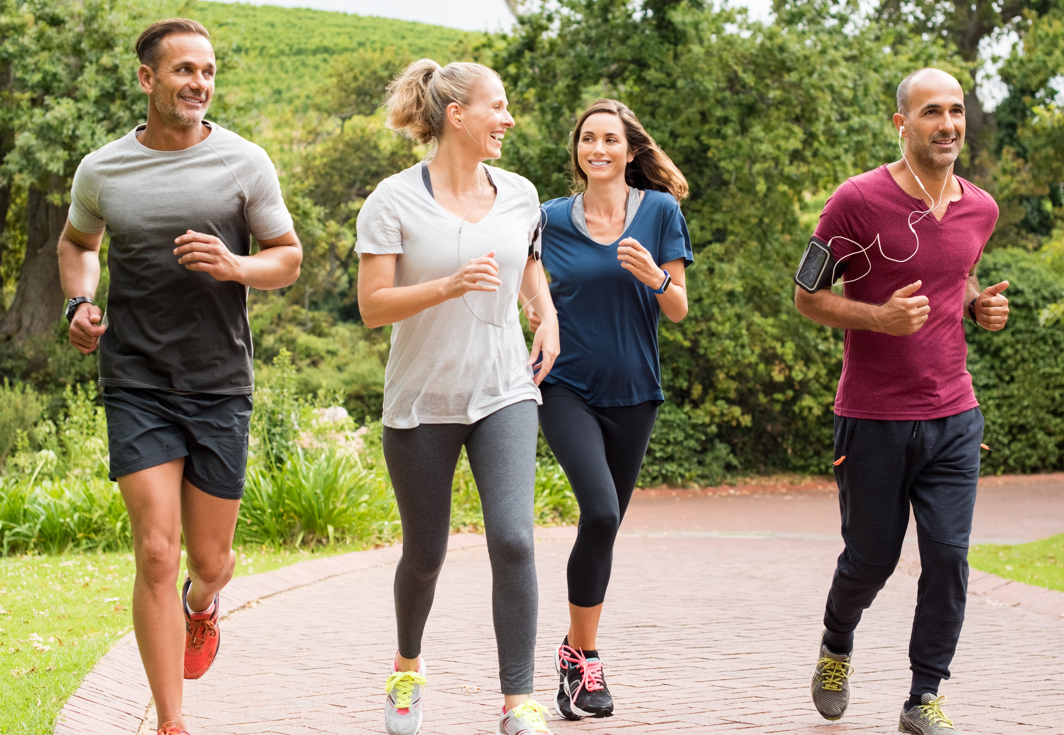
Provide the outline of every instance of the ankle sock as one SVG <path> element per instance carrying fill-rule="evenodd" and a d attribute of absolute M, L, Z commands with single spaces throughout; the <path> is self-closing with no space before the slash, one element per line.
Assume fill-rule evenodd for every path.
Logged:
<path fill-rule="evenodd" d="M 196 615 L 210 614 L 213 613 L 215 606 L 215 600 L 213 600 L 206 610 L 200 611 L 192 611 L 188 604 L 187 599 L 184 602 L 185 610 L 189 616 Z"/>
<path fill-rule="evenodd" d="M 910 709 L 915 706 L 922 704 L 922 694 L 927 693 L 937 696 L 941 679 L 931 675 L 913 672 L 912 681 L 909 698 L 906 705 L 906 709 Z"/>
<path fill-rule="evenodd" d="M 851 655 L 853 650 L 854 638 L 853 632 L 846 634 L 835 633 L 830 630 L 825 630 L 822 641 L 823 645 L 827 647 L 829 651 L 837 655 Z"/>

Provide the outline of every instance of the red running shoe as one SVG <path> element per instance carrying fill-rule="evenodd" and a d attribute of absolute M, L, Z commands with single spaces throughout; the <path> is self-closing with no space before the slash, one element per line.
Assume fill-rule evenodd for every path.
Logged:
<path fill-rule="evenodd" d="M 157 735 L 189 735 L 189 733 L 171 721 L 172 722 L 163 723 L 157 731 Z"/>
<path fill-rule="evenodd" d="M 187 577 L 182 590 L 182 609 L 185 615 L 186 629 L 186 639 L 184 657 L 184 679 L 197 679 L 203 676 L 210 668 L 216 656 L 220 645 L 219 612 L 219 595 L 215 596 L 211 612 L 207 613 L 194 613 L 190 615 L 186 600 L 191 581 Z M 181 731 L 175 731 L 173 735 L 180 735 Z M 168 731 L 165 735 L 171 735 Z"/>

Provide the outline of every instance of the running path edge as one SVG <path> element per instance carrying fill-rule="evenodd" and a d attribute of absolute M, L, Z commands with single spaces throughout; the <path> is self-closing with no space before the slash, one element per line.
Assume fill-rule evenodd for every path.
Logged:
<path fill-rule="evenodd" d="M 54 731 L 55 735 L 134 735 L 141 730 L 151 704 L 151 694 L 142 666 L 134 635 L 131 631 L 120 640 L 99 660 L 61 710 Z M 227 586 L 222 602 L 222 620 L 236 611 L 268 597 L 344 574 L 365 570 L 397 562 L 401 555 L 401 543 L 392 546 L 300 562 L 285 568 L 235 579 Z M 970 573 L 969 594 L 989 604 L 1021 608 L 1060 620 L 1064 617 L 1064 593 L 1008 580 L 973 568 Z M 463 533 L 450 536 L 447 552 L 487 546 L 484 535 Z M 575 527 L 536 528 L 537 540 L 575 537 Z M 919 576 L 919 564 L 904 567 L 904 573 Z"/>
<path fill-rule="evenodd" d="M 54 731 L 55 735 L 134 735 L 140 731 L 151 705 L 151 693 L 142 665 L 134 634 L 131 630 L 122 638 L 99 660 L 61 710 Z M 223 620 L 235 612 L 268 597 L 322 581 L 337 576 L 395 563 L 401 556 L 401 543 L 390 546 L 325 558 L 306 560 L 277 570 L 237 578 L 229 583 L 220 599 L 220 616 Z M 480 534 L 461 533 L 450 536 L 447 552 L 487 546 L 485 538 Z"/>

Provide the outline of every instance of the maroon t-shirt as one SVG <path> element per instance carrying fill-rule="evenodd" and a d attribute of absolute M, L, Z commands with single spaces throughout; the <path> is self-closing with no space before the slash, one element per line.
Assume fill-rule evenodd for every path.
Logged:
<path fill-rule="evenodd" d="M 999 209 L 990 195 L 958 176 L 963 198 L 951 203 L 940 221 L 931 213 L 914 225 L 920 245 L 907 224 L 910 213 L 926 211 L 927 204 L 909 195 L 895 182 L 886 165 L 845 181 L 826 204 L 815 234 L 830 245 L 836 261 L 847 255 L 844 288 L 846 298 L 868 303 L 885 304 L 896 290 L 921 279 L 922 285 L 916 294 L 929 298 L 929 318 L 915 334 L 900 337 L 864 330 L 845 331 L 843 367 L 834 408 L 836 415 L 854 418 L 888 420 L 923 420 L 955 415 L 978 406 L 966 366 L 967 351 L 963 323 L 968 308 L 964 301 L 969 270 L 979 259 L 996 223 Z M 836 236 L 845 237 L 869 247 L 865 254 L 855 253 L 857 246 Z"/>

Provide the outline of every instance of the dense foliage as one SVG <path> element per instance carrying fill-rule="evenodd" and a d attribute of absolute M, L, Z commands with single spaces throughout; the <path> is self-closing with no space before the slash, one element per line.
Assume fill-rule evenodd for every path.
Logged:
<path fill-rule="evenodd" d="M 143 100 L 133 83 L 132 39 L 148 15 L 182 13 L 210 26 L 220 55 L 219 98 L 210 116 L 263 144 L 274 158 L 306 253 L 302 278 L 283 292 L 251 294 L 250 309 L 262 390 L 257 405 L 260 468 L 251 483 L 262 503 L 292 503 L 274 485 L 313 487 L 315 459 L 292 443 L 293 405 L 322 408 L 318 392 L 348 409 L 353 426 L 379 417 L 389 330 L 366 330 L 355 303 L 355 218 L 378 181 L 418 160 L 426 151 L 386 129 L 378 107 L 386 81 L 410 59 L 426 54 L 443 63 L 463 57 L 489 63 L 502 73 L 518 123 L 499 164 L 528 176 L 544 199 L 567 194 L 565 144 L 577 112 L 593 98 L 607 94 L 626 101 L 687 176 L 693 193 L 684 204 L 697 259 L 688 274 L 691 312 L 682 323 L 661 329 L 663 375 L 667 394 L 641 482 L 709 483 L 729 474 L 774 471 L 825 472 L 830 458 L 831 407 L 840 368 L 842 333 L 803 320 L 793 308 L 791 273 L 827 196 L 847 177 L 897 157 L 891 118 L 896 84 L 907 72 L 929 63 L 953 71 L 974 98 L 972 47 L 1002 28 L 1017 33 L 1021 41 L 1000 69 L 1009 94 L 995 112 L 972 123 L 963 172 L 996 196 L 1003 214 L 983 268 L 983 281 L 1012 280 L 1013 324 L 1001 335 L 970 329 L 971 369 L 987 415 L 990 472 L 1060 469 L 1064 410 L 1054 356 L 1060 351 L 1064 252 L 1064 118 L 1059 99 L 1064 61 L 1064 4 L 1059 0 L 974 5 L 983 24 L 966 28 L 961 6 L 928 0 L 909 18 L 890 0 L 865 14 L 857 3 L 804 0 L 777 3 L 774 23 L 756 23 L 739 11 L 694 0 L 560 0 L 520 19 L 512 34 L 488 37 L 414 24 L 312 11 L 202 2 L 148 6 L 128 0 L 64 0 L 70 12 L 50 14 L 39 0 L 0 0 L 4 39 L 30 28 L 63 54 L 39 55 L 24 41 L 3 46 L 9 82 L 0 92 L 15 102 L 0 120 L 8 201 L 0 250 L 4 308 L 24 275 L 31 186 L 47 186 L 61 198 L 78 157 L 143 117 Z M 96 363 L 66 347 L 62 323 L 38 337 L 6 342 L 0 352 L 1 461 L 6 452 L 9 469 L 60 440 L 76 387 L 92 380 Z M 307 525 L 293 517 L 261 536 L 291 541 L 328 538 L 331 521 Z M 540 484 L 549 484 L 553 465 L 544 465 Z M 266 398 L 278 384 L 290 393 Z"/>

